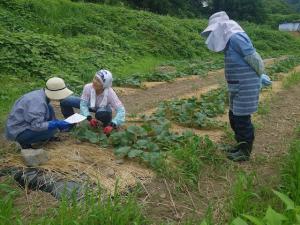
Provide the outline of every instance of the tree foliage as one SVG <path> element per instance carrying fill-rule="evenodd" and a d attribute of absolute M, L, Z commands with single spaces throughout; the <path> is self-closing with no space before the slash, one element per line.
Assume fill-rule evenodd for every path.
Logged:
<path fill-rule="evenodd" d="M 266 10 L 265 8 L 262 0 L 212 0 L 211 5 L 212 10 L 213 12 L 222 11 L 226 11 L 230 18 L 237 20 L 245 20 L 255 22 L 262 22 L 265 20 L 266 16 Z"/>

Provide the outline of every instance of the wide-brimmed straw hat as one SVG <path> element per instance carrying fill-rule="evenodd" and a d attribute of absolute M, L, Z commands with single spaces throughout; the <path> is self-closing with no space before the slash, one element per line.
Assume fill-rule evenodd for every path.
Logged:
<path fill-rule="evenodd" d="M 214 13 L 214 14 L 210 16 L 208 26 L 205 30 L 201 32 L 201 35 L 205 37 L 206 36 L 218 26 L 218 23 L 228 21 L 229 19 L 229 17 L 226 12 L 222 11 L 220 12 Z"/>
<path fill-rule="evenodd" d="M 67 88 L 63 79 L 56 77 L 52 77 L 54 78 L 50 78 L 46 83 L 46 86 L 45 91 L 46 95 L 49 99 L 56 100 L 61 100 L 66 98 L 73 94 L 73 92 Z"/>

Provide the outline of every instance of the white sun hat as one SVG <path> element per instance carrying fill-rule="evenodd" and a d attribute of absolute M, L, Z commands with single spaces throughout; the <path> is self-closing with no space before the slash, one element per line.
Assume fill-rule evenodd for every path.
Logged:
<path fill-rule="evenodd" d="M 201 34 L 203 37 L 207 37 L 210 32 L 214 30 L 215 30 L 218 25 L 218 23 L 228 21 L 230 20 L 229 17 L 226 12 L 222 11 L 215 13 L 214 14 L 210 16 L 208 26 L 205 30 L 201 32 Z"/>
<path fill-rule="evenodd" d="M 73 92 L 67 88 L 63 79 L 56 77 L 52 77 L 54 78 L 50 78 L 46 83 L 45 93 L 48 98 L 52 100 L 61 100 L 66 98 L 73 94 Z"/>
<path fill-rule="evenodd" d="M 228 15 L 223 11 L 222 11 L 212 15 L 209 19 L 209 23 L 207 28 L 201 33 L 201 36 L 205 37 L 206 39 L 205 43 L 210 50 L 215 52 L 219 52 L 224 50 L 228 42 L 232 35 L 236 33 L 243 32 L 245 32 L 240 26 L 237 22 L 234 21 L 229 19 Z"/>

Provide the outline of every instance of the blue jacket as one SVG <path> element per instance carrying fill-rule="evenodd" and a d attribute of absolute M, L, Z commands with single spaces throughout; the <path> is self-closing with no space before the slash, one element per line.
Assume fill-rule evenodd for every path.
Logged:
<path fill-rule="evenodd" d="M 224 51 L 225 55 L 225 75 L 227 82 L 229 94 L 230 108 L 234 115 L 241 116 L 245 115 L 249 115 L 257 111 L 258 107 L 260 86 L 260 79 L 258 75 L 254 69 L 244 60 L 244 57 L 252 54 L 256 51 L 246 33 L 235 33 L 230 39 Z"/>
<path fill-rule="evenodd" d="M 26 94 L 19 98 L 15 103 L 8 117 L 6 124 L 6 137 L 10 140 L 15 140 L 18 135 L 27 129 L 34 131 L 42 131 L 48 129 L 48 120 L 50 120 L 50 113 L 44 90 L 40 88 L 40 90 L 33 91 Z"/>

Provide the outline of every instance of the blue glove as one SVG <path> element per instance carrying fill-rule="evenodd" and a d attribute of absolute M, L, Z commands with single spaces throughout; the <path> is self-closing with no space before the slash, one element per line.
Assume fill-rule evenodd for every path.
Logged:
<path fill-rule="evenodd" d="M 69 123 L 63 120 L 51 120 L 53 121 L 49 121 L 48 124 L 48 130 L 56 129 L 58 128 L 60 130 L 65 130 L 71 128 L 72 124 Z"/>
<path fill-rule="evenodd" d="M 269 76 L 265 74 L 262 74 L 260 77 L 260 88 L 263 88 L 271 85 L 272 83 L 272 82 Z"/>

